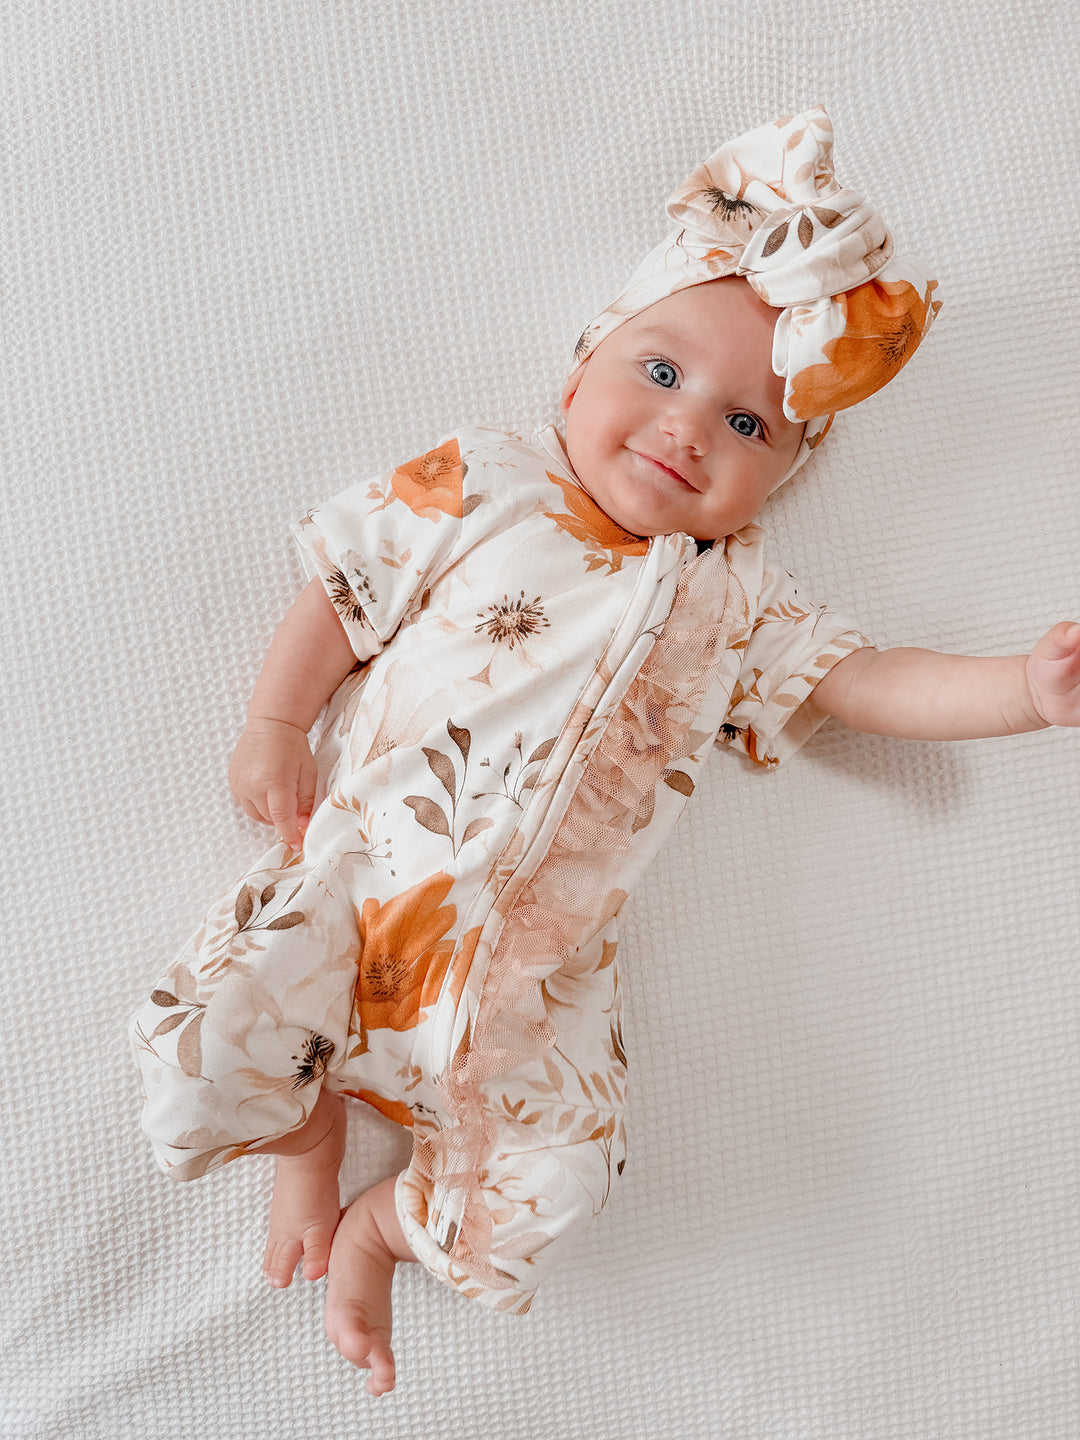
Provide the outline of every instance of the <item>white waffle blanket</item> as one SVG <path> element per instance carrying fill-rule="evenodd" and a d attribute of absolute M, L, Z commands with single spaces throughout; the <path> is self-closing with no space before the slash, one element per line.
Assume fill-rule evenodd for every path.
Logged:
<path fill-rule="evenodd" d="M 949 746 L 856 736 L 832 722 L 790 766 L 766 775 L 721 752 L 638 900 L 621 950 L 631 1064 L 630 1161 L 618 1195 L 523 1319 L 487 1314 L 410 1266 L 396 1279 L 397 1392 L 377 1402 L 321 1334 L 322 1283 L 272 1294 L 259 1274 L 272 1161 L 242 1163 L 184 1188 L 160 1177 L 137 1130 L 138 1100 L 123 1027 L 146 986 L 264 841 L 227 795 L 226 765 L 266 643 L 301 580 L 287 526 L 315 502 L 428 447 L 455 425 L 519 423 L 551 410 L 578 334 L 665 231 L 663 200 L 717 144 L 772 116 L 825 100 L 837 126 L 837 169 L 933 267 L 946 308 L 900 381 L 837 425 L 817 458 L 764 515 L 809 596 L 854 614 L 878 643 L 1012 654 L 1080 607 L 1078 490 L 1080 21 L 1066 4 L 810 0 L 420 0 L 1 0 L 0 42 L 0 465 L 5 488 L 2 765 L 8 822 L 3 910 L 0 1435 L 45 1440 L 686 1440 L 1074 1440 L 1080 1430 L 1078 735 L 1060 731 Z M 353 1114 L 347 1196 L 397 1167 L 404 1139 L 378 1116 Z"/>

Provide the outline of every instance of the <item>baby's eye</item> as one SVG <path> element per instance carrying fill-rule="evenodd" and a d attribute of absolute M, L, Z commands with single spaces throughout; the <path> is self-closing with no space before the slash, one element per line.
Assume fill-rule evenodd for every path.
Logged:
<path fill-rule="evenodd" d="M 664 360 L 654 360 L 647 362 L 646 366 L 647 372 L 654 381 L 665 388 L 672 388 L 677 380 L 677 372 L 672 364 Z"/>
<path fill-rule="evenodd" d="M 754 416 L 746 412 L 738 412 L 728 417 L 728 422 L 733 430 L 737 433 L 748 438 L 756 438 L 763 433 L 761 422 Z"/>

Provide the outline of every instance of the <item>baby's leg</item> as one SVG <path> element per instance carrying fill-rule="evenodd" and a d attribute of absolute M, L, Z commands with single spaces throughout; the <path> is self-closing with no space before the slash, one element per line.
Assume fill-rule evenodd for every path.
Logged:
<path fill-rule="evenodd" d="M 397 1219 L 394 1197 L 396 1177 L 390 1177 L 363 1193 L 344 1213 L 335 1234 L 330 1259 L 325 1321 L 328 1336 L 342 1355 L 356 1366 L 371 1370 L 367 1388 L 372 1395 L 382 1395 L 395 1387 L 395 1366 L 391 1347 L 391 1291 L 395 1262 L 415 1260 Z"/>
<path fill-rule="evenodd" d="M 277 1157 L 263 1269 L 272 1287 L 286 1288 L 291 1282 L 297 1263 L 303 1258 L 305 1279 L 316 1280 L 326 1274 L 334 1233 L 340 1217 L 338 1174 L 345 1149 L 346 1125 L 343 1099 L 323 1088 L 305 1125 L 274 1143 L 260 1147 L 260 1153 L 274 1153 Z"/>

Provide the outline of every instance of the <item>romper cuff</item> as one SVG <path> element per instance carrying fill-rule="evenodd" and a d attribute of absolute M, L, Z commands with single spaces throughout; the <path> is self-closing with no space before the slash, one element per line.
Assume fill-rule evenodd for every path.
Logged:
<path fill-rule="evenodd" d="M 756 672 L 751 691 L 737 687 L 718 740 L 763 768 L 773 768 L 792 757 L 830 717 L 813 703 L 813 691 L 820 680 L 841 660 L 858 649 L 870 646 L 872 642 L 860 631 L 825 610 L 807 638 L 802 661 L 793 672 L 790 655 L 779 656 L 776 664 Z"/>
<path fill-rule="evenodd" d="M 293 526 L 292 530 L 307 580 L 320 579 L 333 605 L 354 653 L 360 661 L 366 661 L 378 653 L 382 645 L 363 607 L 365 577 L 357 568 L 351 576 L 345 562 L 340 564 L 314 518 Z"/>

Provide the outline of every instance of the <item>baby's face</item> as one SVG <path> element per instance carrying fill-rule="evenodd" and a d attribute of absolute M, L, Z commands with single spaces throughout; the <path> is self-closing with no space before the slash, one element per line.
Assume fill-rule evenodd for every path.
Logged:
<path fill-rule="evenodd" d="M 562 398 L 568 458 L 581 485 L 609 516 L 633 535 L 646 536 L 682 531 L 702 541 L 725 537 L 749 522 L 794 460 L 805 426 L 787 420 L 782 408 L 784 381 L 771 370 L 772 338 L 778 311 L 762 302 L 743 278 L 731 277 L 677 291 L 626 321 L 602 341 L 565 385 Z"/>

